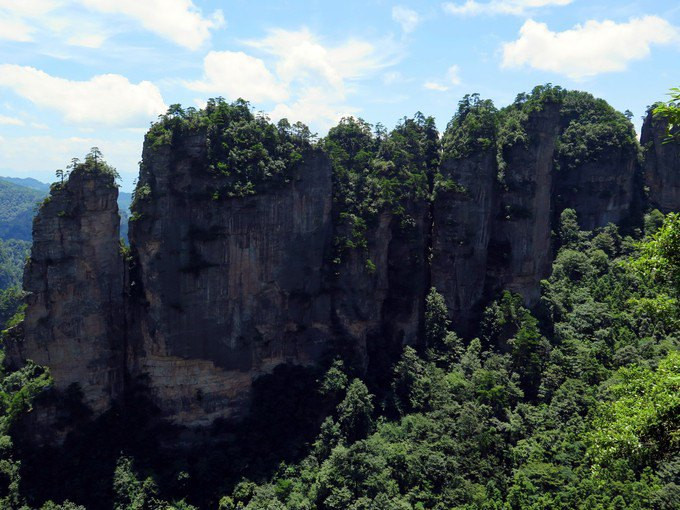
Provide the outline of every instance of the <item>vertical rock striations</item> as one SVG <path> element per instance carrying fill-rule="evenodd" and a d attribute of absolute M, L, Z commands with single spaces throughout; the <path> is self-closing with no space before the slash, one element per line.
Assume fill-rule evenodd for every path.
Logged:
<path fill-rule="evenodd" d="M 432 257 L 430 267 L 432 285 L 445 297 L 456 327 L 461 330 L 465 329 L 481 311 L 487 275 L 491 220 L 496 203 L 496 183 L 497 171 L 495 150 L 487 149 L 458 160 L 446 159 L 442 164 L 440 171 L 443 178 L 457 184 L 453 188 L 437 190 L 433 203 Z"/>
<path fill-rule="evenodd" d="M 91 159 L 75 170 L 63 185 L 56 185 L 35 220 L 33 252 L 25 273 L 25 288 L 29 292 L 24 341 L 9 347 L 15 361 L 28 358 L 49 366 L 58 389 L 79 383 L 87 404 L 100 414 L 122 390 L 124 380 L 144 379 L 163 415 L 181 425 L 208 425 L 214 418 L 239 416 L 247 407 L 254 379 L 285 363 L 315 365 L 328 355 L 349 354 L 377 383 L 404 347 L 421 339 L 425 297 L 431 285 L 444 295 L 455 327 L 470 335 L 486 304 L 505 288 L 521 294 L 530 306 L 537 302 L 554 253 L 560 213 L 567 207 L 575 209 L 583 228 L 594 230 L 610 222 L 625 224 L 641 211 L 642 184 L 637 140 L 627 118 L 588 94 L 541 86 L 501 111 L 476 96 L 466 96 L 440 141 L 433 119 L 418 114 L 387 133 L 358 120 L 345 119 L 318 145 L 304 126 L 283 121 L 276 126 L 253 114 L 245 102 L 210 101 L 204 111 L 172 109 L 147 134 L 130 225 L 130 255 L 126 271 L 120 250 L 116 190 L 112 173 Z M 680 171 L 677 144 L 663 144 L 665 127 L 648 117 L 643 132 L 650 203 L 666 212 L 680 208 Z"/>
<path fill-rule="evenodd" d="M 642 127 L 641 142 L 644 152 L 644 168 L 645 184 L 648 189 L 650 206 L 666 213 L 680 210 L 680 142 L 676 139 L 669 142 L 667 130 L 667 121 L 660 119 L 655 119 L 651 110 L 647 115 Z"/>
<path fill-rule="evenodd" d="M 119 241 L 118 191 L 112 173 L 83 164 L 74 170 L 64 184 L 56 184 L 34 220 L 32 252 L 24 273 L 24 288 L 28 293 L 24 326 L 26 340 L 17 346 L 21 357 L 49 367 L 57 389 L 63 390 L 72 384 L 78 384 L 83 393 L 85 403 L 98 413 L 105 410 L 122 389 L 124 370 L 123 356 L 124 352 L 123 265 Z"/>
<path fill-rule="evenodd" d="M 548 276 L 552 262 L 551 223 L 553 176 L 553 162 L 560 123 L 559 106 L 552 102 L 545 102 L 542 108 L 531 111 L 524 122 L 524 140 L 503 147 L 504 170 L 500 177 L 498 205 L 492 216 L 486 288 L 490 290 L 489 296 L 501 289 L 507 289 L 522 295 L 528 304 L 534 305 L 540 296 L 540 280 Z"/>
<path fill-rule="evenodd" d="M 557 231 L 559 215 L 566 208 L 575 208 L 583 229 L 595 229 L 611 223 L 627 224 L 641 211 L 640 170 L 638 160 L 639 149 L 632 126 L 623 115 L 588 94 L 538 86 L 530 95 L 520 95 L 514 104 L 498 112 L 489 101 L 466 95 L 443 137 L 444 159 L 441 168 L 442 179 L 451 179 L 456 186 L 448 186 L 449 191 L 438 191 L 434 199 L 433 251 L 431 269 L 433 285 L 445 296 L 454 325 L 465 332 L 480 319 L 483 306 L 504 288 L 522 295 L 529 306 L 535 305 L 540 295 L 540 281 L 549 275 L 554 249 L 553 233 Z"/>
<path fill-rule="evenodd" d="M 146 374 L 163 411 L 182 423 L 207 423 L 216 416 L 226 416 L 242 408 L 254 377 L 268 372 L 276 365 L 287 362 L 307 364 L 317 361 L 328 344 L 331 300 L 322 288 L 323 269 L 331 241 L 331 174 L 328 159 L 322 152 L 309 148 L 303 153 L 304 161 L 291 173 L 289 182 L 264 185 L 253 195 L 230 197 L 218 196 L 226 177 L 209 168 L 209 139 L 205 130 L 175 137 L 173 144 L 155 148 L 145 144 L 130 237 L 135 265 L 131 280 L 133 295 L 131 323 L 134 330 L 130 364 L 134 373 Z"/>

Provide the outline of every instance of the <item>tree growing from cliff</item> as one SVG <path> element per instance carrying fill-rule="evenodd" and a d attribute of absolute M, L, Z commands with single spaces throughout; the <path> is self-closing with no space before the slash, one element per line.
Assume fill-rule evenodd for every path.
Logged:
<path fill-rule="evenodd" d="M 668 141 L 674 140 L 680 140 L 680 112 L 680 88 L 672 88 L 670 94 L 670 99 L 667 103 L 662 103 L 656 106 L 653 111 L 654 115 L 659 117 L 664 118 L 668 121 Z"/>

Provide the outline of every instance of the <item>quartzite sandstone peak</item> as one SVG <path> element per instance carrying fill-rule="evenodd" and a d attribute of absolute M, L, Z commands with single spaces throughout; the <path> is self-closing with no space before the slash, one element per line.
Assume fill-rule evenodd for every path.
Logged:
<path fill-rule="evenodd" d="M 208 425 L 214 418 L 236 416 L 244 410 L 254 379 L 283 363 L 312 364 L 339 350 L 352 351 L 365 371 L 399 353 L 404 344 L 414 344 L 422 331 L 425 295 L 432 285 L 445 297 L 454 324 L 465 334 L 486 303 L 504 288 L 521 294 L 530 305 L 538 301 L 541 280 L 549 275 L 559 215 L 566 207 L 575 209 L 584 229 L 633 221 L 643 208 L 645 182 L 649 189 L 649 203 L 666 211 L 680 209 L 678 143 L 664 144 L 665 126 L 648 118 L 643 131 L 644 164 L 640 164 L 637 143 L 613 144 L 587 159 L 566 160 L 564 147 L 573 135 L 573 112 L 549 100 L 539 108 L 529 109 L 521 124 L 524 141 L 499 146 L 495 141 L 456 157 L 444 154 L 438 172 L 457 185 L 402 204 L 412 221 L 406 226 L 395 213 L 383 209 L 366 229 L 366 251 L 350 250 L 340 262 L 332 259 L 336 233 L 332 164 L 324 150 L 310 146 L 301 151 L 301 161 L 287 169 L 286 179 L 242 196 L 222 197 L 215 193 L 224 177 L 216 174 L 209 161 L 215 142 L 203 126 L 183 132 L 168 143 L 145 142 L 135 210 L 130 225 L 130 261 L 121 256 L 115 183 L 109 173 L 75 170 L 64 184 L 56 186 L 34 221 L 34 244 L 23 284 L 29 293 L 24 340 L 9 349 L 15 362 L 27 358 L 49 366 L 58 390 L 79 383 L 87 404 L 100 414 L 123 389 L 124 381 L 143 376 L 163 414 L 180 425 Z"/>

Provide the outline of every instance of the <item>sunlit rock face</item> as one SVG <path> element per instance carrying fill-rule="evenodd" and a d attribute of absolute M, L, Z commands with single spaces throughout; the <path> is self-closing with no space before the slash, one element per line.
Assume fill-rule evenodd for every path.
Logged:
<path fill-rule="evenodd" d="M 53 190 L 34 220 L 32 252 L 24 272 L 24 290 L 28 291 L 24 340 L 15 344 L 14 359 L 18 363 L 27 358 L 49 367 L 57 389 L 66 390 L 71 384 L 79 384 L 84 402 L 98 413 L 107 409 L 123 387 L 125 335 L 124 323 L 124 268 L 119 241 L 118 190 L 112 176 L 104 173 L 77 170 L 60 186 Z"/>
<path fill-rule="evenodd" d="M 529 115 L 523 125 L 527 141 L 507 147 L 503 152 L 504 166 L 500 169 L 496 147 L 476 151 L 461 159 L 443 159 L 440 173 L 459 184 L 462 189 L 437 194 L 433 203 L 433 244 L 431 270 L 431 282 L 446 299 L 452 322 L 463 332 L 470 332 L 480 319 L 483 307 L 504 288 L 522 295 L 529 306 L 536 305 L 540 296 L 540 281 L 549 275 L 555 247 L 555 233 L 559 227 L 559 215 L 566 208 L 575 208 L 582 228 L 589 230 L 605 226 L 609 223 L 624 224 L 640 211 L 642 196 L 637 144 L 629 144 L 615 147 L 598 156 L 597 160 L 587 160 L 571 166 L 561 163 L 557 150 L 560 136 L 568 125 L 557 104 L 548 104 Z"/>

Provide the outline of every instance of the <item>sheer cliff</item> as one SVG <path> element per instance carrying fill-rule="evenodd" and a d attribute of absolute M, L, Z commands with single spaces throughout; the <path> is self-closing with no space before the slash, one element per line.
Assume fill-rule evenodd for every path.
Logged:
<path fill-rule="evenodd" d="M 434 286 L 444 296 L 453 325 L 466 337 L 485 306 L 505 288 L 521 295 L 528 306 L 537 305 L 541 280 L 548 278 L 556 244 L 554 234 L 562 210 L 574 208 L 584 229 L 597 229 L 613 222 L 632 229 L 641 219 L 646 181 L 649 203 L 666 211 L 680 209 L 672 184 L 677 177 L 678 144 L 662 145 L 663 127 L 648 119 L 643 136 L 645 163 L 631 123 L 602 100 L 553 87 L 540 87 L 502 110 L 476 96 L 466 96 L 441 138 L 431 118 L 417 114 L 388 132 L 348 118 L 318 142 L 302 124 L 273 123 L 253 114 L 245 102 L 210 101 L 204 111 L 173 109 L 147 133 L 130 222 L 130 250 L 120 250 L 116 190 L 112 174 L 86 165 L 54 188 L 34 221 L 34 246 L 25 276 L 25 288 L 29 293 L 24 340 L 11 347 L 14 362 L 27 358 L 49 366 L 58 389 L 80 384 L 87 404 L 100 414 L 130 381 L 143 381 L 164 416 L 183 426 L 209 425 L 214 419 L 242 416 L 248 407 L 254 381 L 283 364 L 316 365 L 340 355 L 353 362 L 357 370 L 379 379 L 406 344 L 417 344 L 422 337 L 425 295 Z"/>
<path fill-rule="evenodd" d="M 254 378 L 285 362 L 311 363 L 318 359 L 330 336 L 330 295 L 323 289 L 324 268 L 331 242 L 331 172 L 328 158 L 319 150 L 308 148 L 302 152 L 303 161 L 292 170 L 284 183 L 267 183 L 255 194 L 224 198 L 216 196 L 228 177 L 210 170 L 207 165 L 209 141 L 207 132 L 200 130 L 176 136 L 173 143 L 154 148 L 146 144 L 138 189 L 148 190 L 144 196 L 137 196 L 129 234 L 134 264 L 131 280 L 130 328 L 133 340 L 129 354 L 132 373 L 146 373 L 164 411 L 178 418 L 201 415 L 207 420 L 238 408 Z"/>
<path fill-rule="evenodd" d="M 28 294 L 24 325 L 24 339 L 9 346 L 13 361 L 18 364 L 27 358 L 49 367 L 57 389 L 65 390 L 71 385 L 78 385 L 82 391 L 84 403 L 98 413 L 107 409 L 123 389 L 125 340 L 124 301 L 124 264 L 120 249 L 119 220 L 117 201 L 118 191 L 113 175 L 102 168 L 95 168 L 84 164 L 74 170 L 66 181 L 53 185 L 49 196 L 42 205 L 33 223 L 33 246 L 24 272 L 24 289 Z"/>
<path fill-rule="evenodd" d="M 642 129 L 641 142 L 644 152 L 645 183 L 648 188 L 650 204 L 653 208 L 657 208 L 664 213 L 677 211 L 680 203 L 680 144 L 669 139 L 667 131 L 668 123 L 662 119 L 655 119 L 651 111 L 646 116 Z"/>

